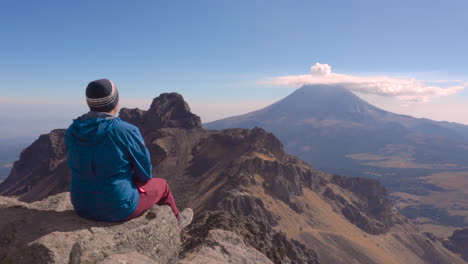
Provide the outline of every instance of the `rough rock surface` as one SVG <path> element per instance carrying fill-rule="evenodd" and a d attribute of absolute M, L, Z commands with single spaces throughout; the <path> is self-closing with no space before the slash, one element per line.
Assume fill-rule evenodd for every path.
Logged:
<path fill-rule="evenodd" d="M 68 193 L 62 193 L 42 201 L 29 204 L 23 203 L 11 198 L 0 197 L 0 263 L 28 264 L 33 263 L 37 264 L 64 263 L 72 264 L 97 263 L 119 263 L 111 261 L 118 258 L 131 261 L 132 256 L 143 255 L 137 262 L 126 262 L 130 263 L 149 263 L 150 258 L 155 263 L 177 263 L 181 244 L 178 224 L 169 207 L 165 206 L 155 206 L 140 217 L 124 223 L 108 223 L 91 221 L 80 217 L 71 209 Z"/>
<path fill-rule="evenodd" d="M 452 235 L 447 240 L 443 241 L 444 246 L 448 249 L 455 253 L 460 255 L 467 263 L 468 261 L 468 228 L 463 229 L 455 230 Z"/>
<path fill-rule="evenodd" d="M 309 264 L 319 263 L 315 253 L 297 241 L 289 239 L 285 234 L 278 232 L 272 228 L 264 221 L 259 221 L 254 217 L 244 217 L 236 216 L 227 212 L 219 211 L 209 211 L 197 215 L 193 222 L 184 233 L 184 240 L 183 249 L 181 253 L 182 258 L 189 257 L 195 252 L 200 245 L 207 244 L 211 240 L 210 233 L 213 230 L 226 230 L 238 234 L 242 239 L 244 243 L 262 253 L 275 263 L 311 263 Z M 226 252 L 220 252 L 220 255 L 226 255 Z"/>
<path fill-rule="evenodd" d="M 100 264 L 160 264 L 160 263 L 136 252 L 129 252 L 131 253 L 122 254 L 118 254 L 112 255 L 103 260 Z"/>
<path fill-rule="evenodd" d="M 219 229 L 209 230 L 205 239 L 199 244 L 194 252 L 187 254 L 186 257 L 179 262 L 181 264 L 198 264 L 221 263 L 246 264 L 273 264 L 273 262 L 264 255 L 255 249 L 246 245 L 240 236 L 232 232 Z"/>

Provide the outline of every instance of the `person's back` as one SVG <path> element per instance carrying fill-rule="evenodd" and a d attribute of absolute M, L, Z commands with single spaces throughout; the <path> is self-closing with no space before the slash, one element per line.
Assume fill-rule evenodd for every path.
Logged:
<path fill-rule="evenodd" d="M 140 154 L 143 158 L 143 164 L 134 169 L 135 175 L 139 175 L 142 182 L 151 179 L 151 165 L 148 160 L 144 159 L 146 150 L 140 141 L 137 128 L 110 114 L 92 111 L 76 119 L 66 132 L 66 143 L 68 151 L 68 163 L 72 174 L 70 190 L 71 194 L 71 199 L 77 213 L 85 217 L 105 221 L 121 221 L 127 218 L 137 207 L 139 198 L 138 190 L 133 181 L 132 166 L 132 154 Z"/>
<path fill-rule="evenodd" d="M 166 181 L 159 178 L 152 178 L 150 156 L 138 128 L 114 116 L 118 110 L 118 91 L 112 81 L 104 79 L 91 82 L 86 89 L 86 99 L 91 111 L 74 120 L 67 130 L 65 140 L 67 148 L 67 163 L 71 171 L 71 201 L 77 213 L 84 217 L 101 221 L 124 221 L 137 216 L 155 204 L 165 204 L 171 207 L 176 217 L 179 218 L 179 212 L 176 207 L 175 202 Z M 193 213 L 189 208 L 183 212 L 183 226 L 191 221 Z"/>

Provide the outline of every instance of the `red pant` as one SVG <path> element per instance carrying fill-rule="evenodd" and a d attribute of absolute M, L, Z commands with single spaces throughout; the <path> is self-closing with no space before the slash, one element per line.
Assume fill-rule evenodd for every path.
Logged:
<path fill-rule="evenodd" d="M 138 216 L 150 208 L 155 204 L 162 205 L 169 205 L 171 208 L 175 216 L 178 218 L 179 214 L 179 211 L 176 206 L 175 201 L 172 194 L 168 184 L 165 179 L 159 178 L 153 178 L 143 185 L 136 183 L 136 185 L 144 190 L 144 192 L 140 192 L 140 197 L 138 205 L 134 212 L 125 220 L 129 220 Z"/>

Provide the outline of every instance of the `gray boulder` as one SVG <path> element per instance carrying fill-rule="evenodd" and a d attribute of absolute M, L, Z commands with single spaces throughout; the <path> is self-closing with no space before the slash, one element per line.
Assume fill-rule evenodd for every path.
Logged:
<path fill-rule="evenodd" d="M 11 263 L 20 264 L 33 263 L 37 264 L 62 263 L 76 264 L 107 263 L 177 263 L 179 250 L 181 246 L 179 226 L 169 207 L 165 206 L 155 206 L 138 218 L 122 223 L 109 223 L 92 221 L 79 217 L 72 209 L 69 198 L 69 193 L 62 193 L 38 202 L 27 204 L 12 198 L 0 197 L 0 263 Z"/>

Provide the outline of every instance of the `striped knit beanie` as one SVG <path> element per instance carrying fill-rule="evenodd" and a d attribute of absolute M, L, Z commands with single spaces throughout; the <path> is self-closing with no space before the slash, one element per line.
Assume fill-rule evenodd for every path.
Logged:
<path fill-rule="evenodd" d="M 99 79 L 89 83 L 86 89 L 86 100 L 89 107 L 91 111 L 105 112 L 109 112 L 113 110 L 116 106 L 118 102 L 119 98 L 117 87 L 115 85 L 111 80 L 105 79 Z"/>

